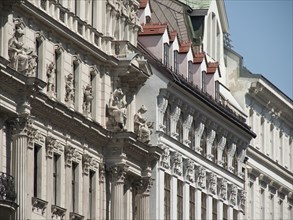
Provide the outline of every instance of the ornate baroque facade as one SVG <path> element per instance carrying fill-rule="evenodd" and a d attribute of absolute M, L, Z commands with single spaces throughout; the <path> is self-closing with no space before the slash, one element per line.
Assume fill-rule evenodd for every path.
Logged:
<path fill-rule="evenodd" d="M 236 91 L 233 82 L 234 67 L 240 64 L 233 60 L 236 53 L 224 47 L 224 36 L 229 28 L 223 1 L 131 0 L 13 0 L 0 2 L 0 219 L 223 219 L 288 218 L 292 217 L 292 120 L 289 116 L 292 109 L 292 100 L 276 94 L 268 82 L 254 76 L 254 81 L 246 90 Z M 273 214 L 263 211 L 273 207 Z M 270 144 L 266 143 L 266 136 L 270 137 Z M 283 113 L 278 110 L 281 102 Z"/>

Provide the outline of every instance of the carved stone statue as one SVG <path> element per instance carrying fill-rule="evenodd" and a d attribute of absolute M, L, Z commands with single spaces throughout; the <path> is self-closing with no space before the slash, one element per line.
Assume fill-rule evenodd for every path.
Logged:
<path fill-rule="evenodd" d="M 173 156 L 173 169 L 175 174 L 180 175 L 182 174 L 182 155 L 180 153 L 176 152 L 175 153 Z"/>
<path fill-rule="evenodd" d="M 152 132 L 153 124 L 155 123 L 147 121 L 147 119 L 142 116 L 147 110 L 147 108 L 143 105 L 142 105 L 134 116 L 134 132 L 138 135 L 139 139 L 140 140 L 145 143 L 148 143 L 150 140 L 150 136 Z"/>
<path fill-rule="evenodd" d="M 221 179 L 219 188 L 220 193 L 220 197 L 225 200 L 227 197 L 227 180 L 223 179 Z"/>
<path fill-rule="evenodd" d="M 185 169 L 186 170 L 185 173 L 186 177 L 190 182 L 194 182 L 194 174 L 195 176 L 194 169 L 194 162 L 190 159 L 189 158 L 186 162 Z"/>
<path fill-rule="evenodd" d="M 84 89 L 83 107 L 83 111 L 85 115 L 89 116 L 91 113 L 91 103 L 94 97 L 93 96 L 92 91 L 92 87 L 89 85 L 87 85 Z"/>
<path fill-rule="evenodd" d="M 200 166 L 199 168 L 198 166 L 197 173 L 197 180 L 198 186 L 204 188 L 205 186 L 205 184 L 206 180 L 205 182 L 206 176 L 206 169 L 204 167 Z"/>
<path fill-rule="evenodd" d="M 232 185 L 231 187 L 230 196 L 230 202 L 234 205 L 236 205 L 237 199 L 237 186 L 236 185 Z"/>
<path fill-rule="evenodd" d="M 164 168 L 169 169 L 170 167 L 170 151 L 168 147 L 166 145 L 163 149 L 162 155 L 161 164 Z"/>
<path fill-rule="evenodd" d="M 215 174 L 213 173 L 212 172 L 209 176 L 209 189 L 212 194 L 215 194 L 217 189 L 217 178 Z"/>
<path fill-rule="evenodd" d="M 36 67 L 37 65 L 36 60 L 37 56 L 33 53 L 33 49 L 24 47 L 24 45 L 22 41 L 22 37 L 24 33 L 23 29 L 24 27 L 22 23 L 18 18 L 15 22 L 15 31 L 12 38 L 8 40 L 8 53 L 10 61 L 10 67 L 14 69 L 27 76 L 35 76 L 36 74 Z"/>
<path fill-rule="evenodd" d="M 53 62 L 51 63 L 47 66 L 47 91 L 49 96 L 53 96 L 57 95 L 55 93 L 55 65 Z"/>
<path fill-rule="evenodd" d="M 120 87 L 119 89 L 115 89 L 111 96 L 109 100 L 108 109 L 109 116 L 113 118 L 112 123 L 114 123 L 113 126 L 116 129 L 124 130 L 125 129 L 126 115 L 126 103 L 123 98 L 124 96 L 123 92 Z"/>
<path fill-rule="evenodd" d="M 73 74 L 71 73 L 66 77 L 66 81 L 65 84 L 66 82 L 65 88 L 66 92 L 65 97 L 65 101 L 71 106 L 73 105 L 75 96 L 74 91 L 75 91 L 73 78 Z"/>

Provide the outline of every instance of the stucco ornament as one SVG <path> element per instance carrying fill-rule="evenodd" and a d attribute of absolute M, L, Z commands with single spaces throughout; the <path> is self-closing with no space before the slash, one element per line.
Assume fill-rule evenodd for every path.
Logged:
<path fill-rule="evenodd" d="M 153 125 L 154 123 L 147 120 L 143 115 L 147 110 L 147 108 L 143 105 L 142 105 L 134 116 L 134 132 L 138 135 L 138 139 L 143 142 L 147 144 L 150 140 L 150 136 L 152 133 Z"/>
<path fill-rule="evenodd" d="M 92 87 L 89 85 L 87 85 L 84 89 L 83 107 L 83 112 L 86 116 L 90 116 L 91 114 L 91 104 L 93 99 L 94 99 L 92 91 Z"/>
<path fill-rule="evenodd" d="M 56 86 L 55 83 L 55 65 L 53 62 L 51 63 L 47 66 L 47 73 L 46 71 L 47 77 L 47 91 L 49 96 L 51 97 L 55 97 L 56 93 L 55 95 L 55 89 L 56 91 L 55 86 Z"/>
<path fill-rule="evenodd" d="M 71 73 L 66 77 L 66 80 L 65 84 L 66 82 L 65 88 L 66 92 L 65 96 L 65 100 L 69 106 L 73 106 L 75 96 L 74 92 L 75 90 L 73 80 L 73 74 Z"/>
<path fill-rule="evenodd" d="M 15 27 L 15 31 L 12 38 L 9 39 L 8 44 L 8 52 L 10 63 L 10 67 L 23 74 L 27 76 L 35 76 L 36 74 L 36 67 L 37 65 L 36 60 L 37 56 L 35 54 L 33 49 L 25 47 L 23 41 L 22 43 L 22 38 L 24 34 L 24 25 L 21 18 L 20 20 L 19 18 L 14 20 Z"/>
<path fill-rule="evenodd" d="M 125 128 L 126 118 L 127 120 L 126 113 L 127 109 L 126 108 L 126 103 L 124 99 L 124 94 L 120 87 L 114 90 L 114 91 L 111 95 L 110 100 L 109 98 L 108 110 L 109 116 L 111 120 L 112 126 L 113 126 L 115 130 L 124 130 Z"/>

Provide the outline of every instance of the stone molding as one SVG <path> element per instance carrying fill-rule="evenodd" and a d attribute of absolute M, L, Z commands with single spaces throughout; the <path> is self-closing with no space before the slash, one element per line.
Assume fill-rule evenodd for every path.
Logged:
<path fill-rule="evenodd" d="M 233 184 L 232 183 L 229 187 L 229 200 L 232 205 L 236 205 L 237 203 L 237 186 Z"/>

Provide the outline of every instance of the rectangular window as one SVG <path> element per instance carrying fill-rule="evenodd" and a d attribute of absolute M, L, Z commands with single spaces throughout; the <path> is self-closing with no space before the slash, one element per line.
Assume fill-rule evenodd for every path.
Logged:
<path fill-rule="evenodd" d="M 41 195 L 41 183 L 40 179 L 42 174 L 41 171 L 41 147 L 39 145 L 35 145 L 34 148 L 34 193 L 33 191 L 34 197 L 40 197 Z"/>
<path fill-rule="evenodd" d="M 164 180 L 164 219 L 166 220 L 170 220 L 170 175 L 169 175 L 165 173 Z"/>
<path fill-rule="evenodd" d="M 163 61 L 164 65 L 168 66 L 169 64 L 169 47 L 168 43 L 164 43 L 164 57 Z"/>
<path fill-rule="evenodd" d="M 202 71 L 202 78 L 201 76 L 202 80 L 201 79 L 202 83 L 202 92 L 206 92 L 206 83 L 205 79 L 206 73 L 205 71 Z"/>
<path fill-rule="evenodd" d="M 177 182 L 177 218 L 178 220 L 182 220 L 183 218 L 183 182 L 179 180 Z"/>
<path fill-rule="evenodd" d="M 190 220 L 194 220 L 195 218 L 195 188 L 190 186 L 189 191 L 189 213 L 190 217 L 189 218 Z"/>
<path fill-rule="evenodd" d="M 193 79 L 192 66 L 192 61 L 189 61 L 188 64 L 188 81 L 191 83 L 193 83 Z"/>
<path fill-rule="evenodd" d="M 214 197 L 213 199 L 213 204 L 212 211 L 213 209 L 212 214 L 212 218 L 213 220 L 217 220 L 217 201 Z"/>
<path fill-rule="evenodd" d="M 238 212 L 236 209 L 233 209 L 233 220 L 237 220 L 237 216 Z"/>
<path fill-rule="evenodd" d="M 90 169 L 89 178 L 89 206 L 88 204 L 89 212 L 88 210 L 90 219 L 93 219 L 93 212 L 94 206 L 93 208 L 94 194 L 93 196 L 94 190 L 94 182 L 95 184 L 94 180 L 95 172 L 91 170 Z"/>
<path fill-rule="evenodd" d="M 228 218 L 228 205 L 224 203 L 223 206 L 223 220 L 227 220 Z"/>
<path fill-rule="evenodd" d="M 41 41 L 37 39 L 35 43 L 36 43 L 36 56 L 37 54 L 36 62 L 37 66 L 36 67 L 36 77 L 39 78 L 40 78 L 41 73 L 42 69 L 41 70 L 40 60 L 42 52 L 42 41 Z"/>
<path fill-rule="evenodd" d="M 74 162 L 72 162 L 72 187 L 71 185 L 72 191 L 72 209 L 71 207 L 72 212 L 75 212 L 76 210 L 77 188 L 77 176 L 78 178 L 77 174 L 78 168 L 77 170 L 78 164 Z"/>
<path fill-rule="evenodd" d="M 179 69 L 178 58 L 178 51 L 174 51 L 174 71 L 175 73 L 179 73 Z"/>
<path fill-rule="evenodd" d="M 202 193 L 201 202 L 201 219 L 206 219 L 206 194 L 204 193 Z"/>
<path fill-rule="evenodd" d="M 55 154 L 54 153 L 53 160 L 53 204 L 55 205 L 59 205 L 57 200 L 59 193 L 60 195 L 59 188 L 59 180 L 60 176 L 59 161 L 60 156 Z"/>

